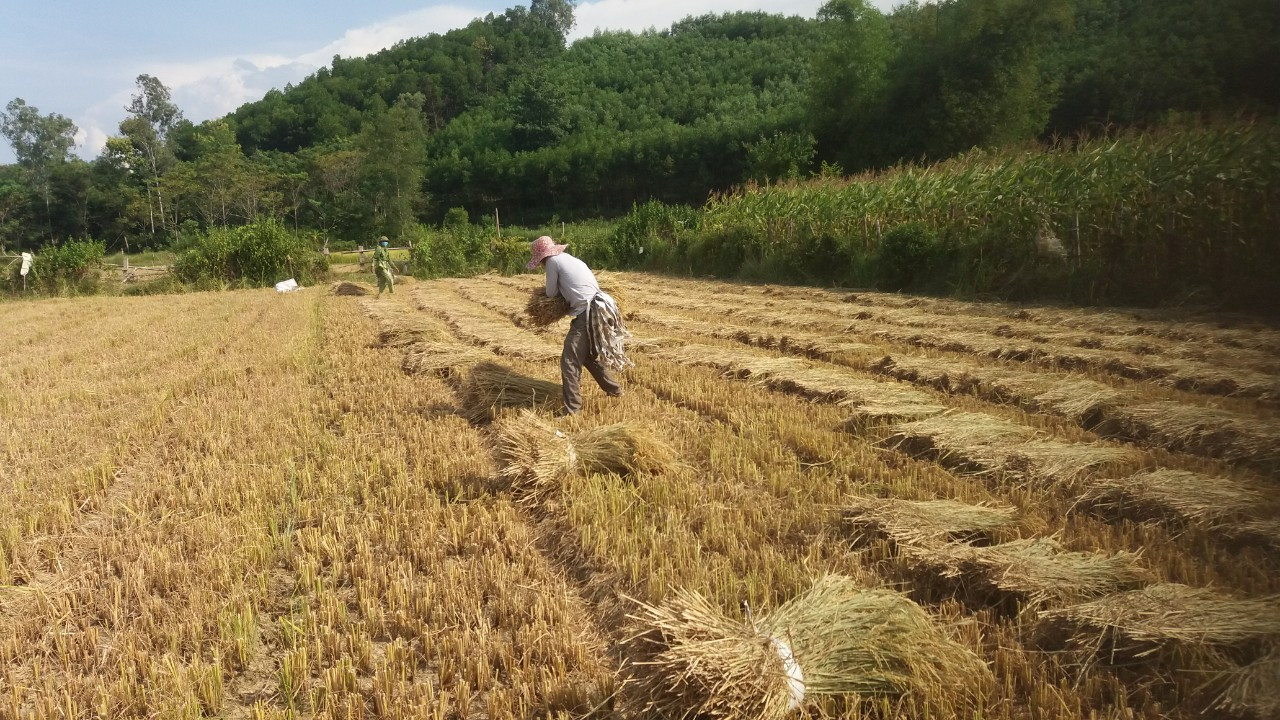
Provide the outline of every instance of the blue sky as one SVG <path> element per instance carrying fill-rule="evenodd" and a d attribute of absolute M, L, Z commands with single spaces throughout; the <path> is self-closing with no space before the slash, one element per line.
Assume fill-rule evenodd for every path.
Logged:
<path fill-rule="evenodd" d="M 352 57 L 370 54 L 404 39 L 463 26 L 473 18 L 519 4 L 527 5 L 527 0 L 431 2 L 408 0 L 310 0 L 306 2 L 227 0 L 188 3 L 181 0 L 0 0 L 0 107 L 19 96 L 43 114 L 56 112 L 70 117 L 80 129 L 76 153 L 87 158 L 96 157 L 107 137 L 116 133 L 139 74 L 153 74 L 170 87 L 186 117 L 197 122 L 222 115 L 276 87 L 300 80 L 338 56 Z M 573 38 L 591 34 L 596 29 L 642 30 L 648 27 L 665 27 L 686 16 L 749 9 L 814 17 L 820 0 L 597 0 L 578 3 Z M 7 143 L 0 141 L 0 164 L 15 160 Z M 875 0 L 875 4 L 887 10 L 894 0 Z"/>

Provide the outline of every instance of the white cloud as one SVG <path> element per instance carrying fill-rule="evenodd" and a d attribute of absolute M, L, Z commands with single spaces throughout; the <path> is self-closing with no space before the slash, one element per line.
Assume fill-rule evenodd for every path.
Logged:
<path fill-rule="evenodd" d="M 367 55 L 389 47 L 404 39 L 438 33 L 465 26 L 477 16 L 474 9 L 456 5 L 441 5 L 396 16 L 386 20 L 363 27 L 349 30 L 340 38 L 317 50 L 300 56 L 299 61 L 319 65 L 327 65 L 335 54 L 344 57 L 358 57 Z"/>
<path fill-rule="evenodd" d="M 85 127 L 80 127 L 75 136 L 75 142 L 83 155 L 91 157 L 99 155 L 104 147 L 109 136 L 102 128 L 96 125 L 90 125 Z"/>

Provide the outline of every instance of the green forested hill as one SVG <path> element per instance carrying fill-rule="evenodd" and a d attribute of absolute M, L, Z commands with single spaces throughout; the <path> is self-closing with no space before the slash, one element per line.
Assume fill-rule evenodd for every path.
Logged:
<path fill-rule="evenodd" d="M 725 188 L 744 179 L 748 145 L 774 132 L 799 129 L 804 111 L 805 83 L 818 29 L 814 21 L 751 14 L 690 19 L 658 34 L 607 33 L 580 40 L 562 55 L 517 77 L 506 95 L 495 96 L 457 118 L 428 141 L 427 184 L 444 205 L 473 205 L 499 198 L 515 211 L 603 212 L 628 208 L 635 199 L 653 198 L 700 203 L 710 189 Z"/>

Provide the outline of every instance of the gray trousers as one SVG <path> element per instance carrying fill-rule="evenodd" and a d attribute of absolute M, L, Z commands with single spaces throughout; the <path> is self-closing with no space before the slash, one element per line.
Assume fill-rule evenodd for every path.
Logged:
<path fill-rule="evenodd" d="M 615 396 L 622 394 L 622 388 L 609 372 L 591 352 L 586 310 L 572 321 L 564 342 L 561 360 L 562 388 L 564 411 L 569 414 L 580 412 L 582 405 L 581 386 L 581 370 L 585 366 L 597 383 L 607 394 Z"/>

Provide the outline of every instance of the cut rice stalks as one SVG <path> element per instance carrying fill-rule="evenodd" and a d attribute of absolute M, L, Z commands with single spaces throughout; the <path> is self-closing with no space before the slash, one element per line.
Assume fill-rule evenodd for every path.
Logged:
<path fill-rule="evenodd" d="M 911 501 L 892 498 L 859 498 L 845 508 L 845 521 L 853 531 L 857 543 L 883 537 L 897 543 L 917 543 L 955 541 L 966 542 L 979 541 L 990 542 L 996 532 L 1015 523 L 1017 518 L 1017 508 L 1003 506 L 971 505 L 950 500 Z"/>
<path fill-rule="evenodd" d="M 446 377 L 453 377 L 461 370 L 493 358 L 493 354 L 488 351 L 457 343 L 418 341 L 409 346 L 402 360 L 401 367 L 404 372 L 411 375 L 426 374 L 434 374 Z"/>
<path fill-rule="evenodd" d="M 1072 443 L 1036 439 L 1036 430 L 987 415 L 975 413 L 949 413 L 895 426 L 885 444 L 914 455 L 934 457 L 938 462 L 964 471 L 1010 478 L 1022 483 L 1041 484 L 1057 483 L 1071 485 L 1091 476 L 1137 466 L 1142 457 L 1135 449 L 1099 443 Z"/>
<path fill-rule="evenodd" d="M 1110 519 L 1123 518 L 1140 521 L 1177 521 L 1214 527 L 1254 517 L 1257 509 L 1266 505 L 1267 495 L 1262 488 L 1253 487 L 1228 477 L 1214 477 L 1188 471 L 1169 469 L 1158 469 L 1119 479 L 1098 479 L 1090 481 L 1086 490 L 1079 499 L 1079 503 Z"/>
<path fill-rule="evenodd" d="M 379 342 L 386 347 L 406 347 L 416 343 L 440 338 L 443 334 L 439 328 L 424 320 L 404 317 L 394 321 L 383 323 L 379 333 Z"/>
<path fill-rule="evenodd" d="M 755 718 L 775 720 L 817 698 L 836 696 L 854 701 L 867 696 L 909 696 L 918 702 L 963 705 L 986 690 L 991 675 L 978 655 L 955 642 L 917 605 L 894 591 L 861 589 L 852 579 L 826 575 L 808 590 L 754 624 L 729 618 L 698 593 L 681 590 L 659 607 L 643 603 L 632 617 L 640 631 L 625 643 L 636 659 L 631 682 L 645 702 L 645 709 L 671 718 Z"/>
<path fill-rule="evenodd" d="M 482 362 L 472 368 L 462 389 L 464 416 L 472 423 L 483 423 L 494 419 L 501 410 L 512 408 L 538 408 L 550 410 L 559 408 L 561 403 L 561 386 L 557 383 L 522 375 L 493 362 Z"/>
<path fill-rule="evenodd" d="M 333 290 L 333 294 L 341 296 L 364 296 L 370 294 L 371 289 L 365 285 L 342 281 L 334 284 Z"/>
<path fill-rule="evenodd" d="M 1218 707 L 1240 717 L 1253 718 L 1264 720 L 1280 717 L 1280 647 L 1276 647 L 1268 654 L 1236 672 L 1232 673 L 1226 689 L 1219 699 Z"/>
<path fill-rule="evenodd" d="M 985 547 L 940 542 L 898 545 L 898 555 L 903 561 L 920 570 L 960 581 L 968 589 L 983 589 L 988 593 L 1012 595 L 1024 604 L 1036 606 L 1078 601 L 1133 588 L 1150 579 L 1150 573 L 1138 563 L 1139 554 L 1123 552 L 1113 554 L 1066 551 L 1052 536 L 1018 540 Z"/>
<path fill-rule="evenodd" d="M 498 476 L 510 483 L 521 502 L 540 503 L 551 493 L 557 491 L 565 478 L 576 473 L 598 473 L 631 476 L 641 473 L 657 474 L 678 464 L 676 453 L 666 444 L 641 427 L 624 422 L 575 432 L 563 432 L 534 412 L 522 411 L 517 415 L 504 418 L 495 425 L 498 457 L 501 465 Z"/>
<path fill-rule="evenodd" d="M 1013 403 L 1030 412 L 1039 412 L 1067 417 L 1087 427 L 1096 424 L 1098 417 L 1117 402 L 1123 395 L 1119 390 L 1095 381 L 1076 378 L 1060 378 L 1032 372 L 996 367 L 985 367 L 948 360 L 899 355 L 885 357 L 873 367 L 875 371 L 898 379 L 929 386 L 954 394 L 972 394 L 994 403 Z"/>
<path fill-rule="evenodd" d="M 1040 633 L 1043 637 L 1055 640 L 1070 640 L 1083 647 L 1101 648 L 1105 647 L 1137 657 L 1145 657 L 1171 645 L 1179 645 L 1194 649 L 1216 649 L 1236 647 L 1280 639 L 1280 598 L 1237 599 L 1213 590 L 1177 584 L 1158 584 L 1133 591 L 1111 595 L 1083 604 L 1042 613 Z"/>
<path fill-rule="evenodd" d="M 850 425 L 859 427 L 875 422 L 890 422 L 931 416 L 943 412 L 945 408 L 928 395 L 896 383 L 871 380 L 834 367 L 824 366 L 797 358 L 770 356 L 703 345 L 685 345 L 675 349 L 660 351 L 658 355 L 679 363 L 712 367 L 737 377 L 753 379 L 772 389 L 802 396 L 815 401 L 828 402 L 853 409 Z"/>
<path fill-rule="evenodd" d="M 1109 419 L 1114 431 L 1142 442 L 1178 451 L 1184 451 L 1231 462 L 1251 465 L 1268 472 L 1280 471 L 1280 421 L 1248 416 L 1228 411 L 1169 401 L 1119 407 L 1111 413 Z"/>
<path fill-rule="evenodd" d="M 540 327 L 554 324 L 567 316 L 570 310 L 568 303 L 561 296 L 547 297 L 545 291 L 545 286 L 539 286 L 531 289 L 529 299 L 525 306 L 525 315 L 532 325 Z M 626 294 L 618 284 L 602 274 L 596 276 L 601 291 L 613 298 L 615 302 L 619 307 L 620 312 L 624 312 L 624 299 Z"/>

